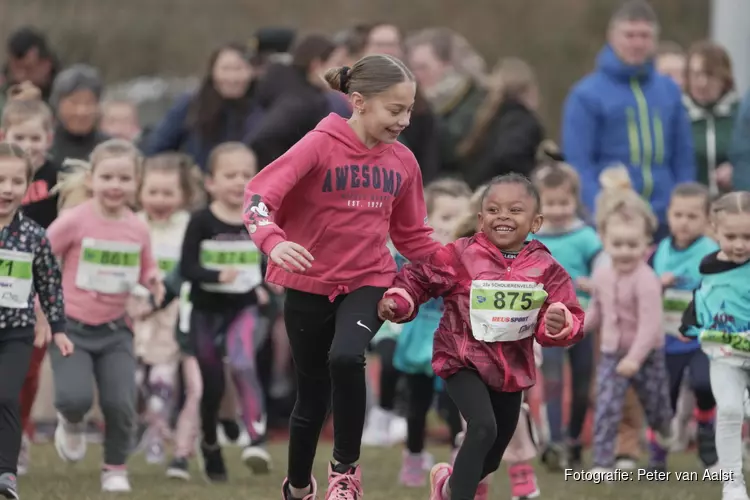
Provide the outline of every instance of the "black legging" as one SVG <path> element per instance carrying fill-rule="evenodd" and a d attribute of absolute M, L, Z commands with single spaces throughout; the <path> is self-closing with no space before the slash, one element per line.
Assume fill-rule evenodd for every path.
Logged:
<path fill-rule="evenodd" d="M 413 454 L 422 453 L 425 445 L 426 423 L 426 418 L 434 400 L 435 388 L 435 377 L 421 374 L 407 374 L 406 378 L 408 386 L 408 413 L 407 420 L 408 430 L 406 444 L 408 451 Z M 452 400 L 448 397 L 441 414 L 449 427 L 452 446 L 455 447 L 456 437 L 462 430 L 462 424 L 459 412 Z"/>
<path fill-rule="evenodd" d="M 326 296 L 307 293 L 289 289 L 285 301 L 284 316 L 297 378 L 297 397 L 290 421 L 288 468 L 288 481 L 293 488 L 304 488 L 309 485 L 319 436 L 332 403 L 334 419 L 334 443 L 333 458 L 343 464 L 355 464 L 359 458 L 366 411 L 365 351 L 372 338 L 383 324 L 377 315 L 377 304 L 386 289 L 377 287 L 363 287 L 346 295 L 338 296 L 332 304 Z"/>
<path fill-rule="evenodd" d="M 504 453 L 513 435 L 518 422 L 523 392 L 496 392 L 488 388 L 475 371 L 464 369 L 449 377 L 446 381 L 448 393 L 456 404 L 467 423 L 467 429 L 463 443 L 458 453 L 450 480 L 451 500 L 473 500 L 480 481 L 498 468 Z"/>
<path fill-rule="evenodd" d="M 401 374 L 393 365 L 393 360 L 397 344 L 395 339 L 391 338 L 386 338 L 378 341 L 374 348 L 380 359 L 379 406 L 383 409 L 389 411 L 393 411 L 395 404 L 398 383 L 400 378 Z"/>

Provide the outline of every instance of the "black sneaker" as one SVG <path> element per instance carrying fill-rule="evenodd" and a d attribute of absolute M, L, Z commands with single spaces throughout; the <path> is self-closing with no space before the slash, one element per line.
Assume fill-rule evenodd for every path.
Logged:
<path fill-rule="evenodd" d="M 715 431 L 713 422 L 709 423 L 699 424 L 697 430 L 697 445 L 699 457 L 704 466 L 708 468 L 713 466 L 718 463 L 718 457 L 715 444 Z"/>
<path fill-rule="evenodd" d="M 228 479 L 227 472 L 222 454 L 220 445 L 216 444 L 212 445 L 201 443 L 201 453 L 203 464 L 203 468 L 206 479 L 210 482 L 226 482 Z"/>
<path fill-rule="evenodd" d="M 17 479 L 15 474 L 8 473 L 4 473 L 0 475 L 0 496 L 9 499 L 19 499 L 17 491 Z"/>
<path fill-rule="evenodd" d="M 578 444 L 568 445 L 568 467 L 575 470 L 582 469 L 583 465 L 582 456 L 582 445 Z"/>
<path fill-rule="evenodd" d="M 168 467 L 166 473 L 166 477 L 174 479 L 178 479 L 186 481 L 190 480 L 189 465 L 187 458 L 178 457 L 173 458 Z"/>
<path fill-rule="evenodd" d="M 544 450 L 541 455 L 541 462 L 547 467 L 550 472 L 559 472 L 565 470 L 567 467 L 567 455 L 565 447 L 557 443 L 550 443 Z"/>
<path fill-rule="evenodd" d="M 225 435 L 228 440 L 234 443 L 238 440 L 240 436 L 241 430 L 236 420 L 227 419 L 223 419 L 219 421 L 223 429 Z"/>

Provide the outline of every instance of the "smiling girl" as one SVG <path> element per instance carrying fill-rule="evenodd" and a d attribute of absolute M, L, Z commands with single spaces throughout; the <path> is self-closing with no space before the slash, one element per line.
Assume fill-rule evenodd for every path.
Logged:
<path fill-rule="evenodd" d="M 349 121 L 332 114 L 281 157 L 262 171 L 247 185 L 245 222 L 255 243 L 270 259 L 266 281 L 286 287 L 285 321 L 297 373 L 297 399 L 291 418 L 288 475 L 283 484 L 283 499 L 316 499 L 316 484 L 311 475 L 318 438 L 332 401 L 335 426 L 334 448 L 326 499 L 362 499 L 361 471 L 358 464 L 366 408 L 365 349 L 382 324 L 376 305 L 395 275 L 396 266 L 385 244 L 389 234 L 397 250 L 412 262 L 436 252 L 442 245 L 432 239 L 427 221 L 420 170 L 412 152 L 396 140 L 409 123 L 416 90 L 413 75 L 399 59 L 381 54 L 363 57 L 354 66 L 328 70 L 325 77 L 331 87 L 348 95 L 354 111 Z"/>

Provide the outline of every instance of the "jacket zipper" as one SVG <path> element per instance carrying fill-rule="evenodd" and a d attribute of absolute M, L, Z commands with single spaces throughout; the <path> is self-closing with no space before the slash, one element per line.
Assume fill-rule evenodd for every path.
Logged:
<path fill-rule="evenodd" d="M 630 163 L 634 166 L 640 164 L 640 141 L 638 135 L 638 127 L 636 122 L 635 111 L 633 107 L 627 107 L 626 111 L 630 156 Z"/>
<path fill-rule="evenodd" d="M 716 140 L 715 119 L 713 115 L 708 115 L 706 123 L 706 140 L 707 172 L 710 194 L 716 196 L 719 192 L 716 177 Z"/>
<path fill-rule="evenodd" d="M 508 368 L 507 362 L 501 348 L 498 352 L 498 356 L 500 360 L 503 367 L 504 373 L 504 381 L 503 386 L 504 388 L 508 387 L 510 375 Z M 506 279 L 510 278 L 511 271 L 511 267 L 509 262 L 506 269 Z M 520 258 L 520 253 L 517 257 L 515 258 Z"/>
<path fill-rule="evenodd" d="M 662 165 L 664 161 L 664 139 L 663 124 L 658 110 L 656 110 L 654 114 L 653 121 L 654 129 L 655 151 L 655 165 Z"/>
<path fill-rule="evenodd" d="M 649 112 L 647 102 L 640 86 L 636 78 L 631 78 L 631 89 L 637 102 L 640 130 L 643 147 L 643 161 L 641 167 L 642 171 L 643 185 L 642 195 L 644 199 L 649 200 L 653 192 L 652 157 L 653 153 Z"/>

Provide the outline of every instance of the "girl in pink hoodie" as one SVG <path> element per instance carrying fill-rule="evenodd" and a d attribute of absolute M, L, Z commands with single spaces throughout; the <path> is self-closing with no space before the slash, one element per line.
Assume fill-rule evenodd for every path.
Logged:
<path fill-rule="evenodd" d="M 363 496 L 359 458 L 366 406 L 365 349 L 382 324 L 376 305 L 395 276 L 397 267 L 386 245 L 388 234 L 398 251 L 410 261 L 418 261 L 438 251 L 442 246 L 431 238 L 423 195 L 421 172 L 412 152 L 397 141 L 399 134 L 408 126 L 417 91 L 413 75 L 400 60 L 386 55 L 366 56 L 352 66 L 329 70 L 325 77 L 331 87 L 348 95 L 354 110 L 348 121 L 332 113 L 287 152 L 270 164 L 247 184 L 245 222 L 255 244 L 270 257 L 266 281 L 287 288 L 284 316 L 298 380 L 297 397 L 290 424 L 288 476 L 283 483 L 282 499 L 313 500 L 318 490 L 311 474 L 318 438 L 332 403 L 335 429 L 333 459 L 329 470 L 327 500 L 358 500 Z"/>

